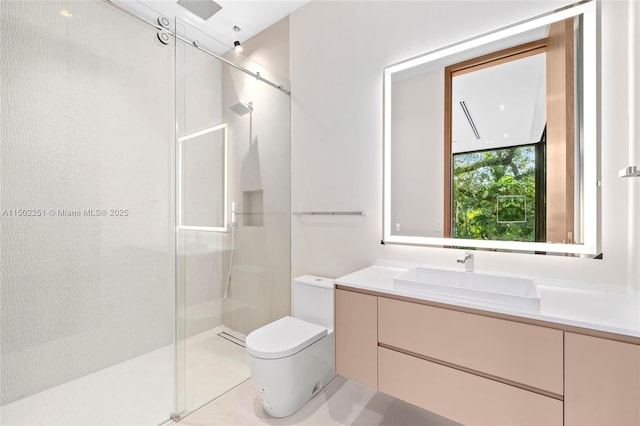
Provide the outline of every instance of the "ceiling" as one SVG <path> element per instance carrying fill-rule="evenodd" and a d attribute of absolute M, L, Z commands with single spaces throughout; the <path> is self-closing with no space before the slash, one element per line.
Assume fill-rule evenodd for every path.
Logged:
<path fill-rule="evenodd" d="M 142 4 L 173 20 L 176 17 L 184 21 L 229 47 L 233 47 L 233 42 L 237 40 L 243 42 L 287 16 L 292 12 L 310 1 L 308 0 L 288 0 L 282 1 L 260 0 L 247 1 L 237 0 L 214 0 L 223 8 L 206 21 L 205 21 L 177 4 L 177 0 L 137 0 Z M 237 33 L 233 30 L 234 25 L 240 27 L 241 31 Z"/>
<path fill-rule="evenodd" d="M 546 123 L 546 54 L 539 54 L 457 76 L 452 81 L 452 108 L 453 118 L 452 129 L 453 153 L 491 149 L 532 143 L 540 140 Z M 480 135 L 480 139 L 476 138 L 468 121 L 460 106 L 460 101 L 464 101 Z"/>

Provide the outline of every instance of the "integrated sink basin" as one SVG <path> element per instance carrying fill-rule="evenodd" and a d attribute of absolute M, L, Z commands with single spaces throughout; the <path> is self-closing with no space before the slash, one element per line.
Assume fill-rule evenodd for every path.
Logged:
<path fill-rule="evenodd" d="M 394 278 L 394 289 L 417 293 L 439 295 L 471 300 L 529 310 L 539 310 L 540 300 L 535 282 L 529 279 L 515 278 L 469 272 L 463 272 L 420 267 L 415 267 L 400 274 Z"/>

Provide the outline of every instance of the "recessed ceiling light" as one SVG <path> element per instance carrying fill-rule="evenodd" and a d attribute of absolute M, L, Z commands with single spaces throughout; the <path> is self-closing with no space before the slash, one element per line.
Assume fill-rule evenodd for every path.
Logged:
<path fill-rule="evenodd" d="M 73 13 L 66 9 L 62 9 L 58 12 L 63 16 L 64 16 L 68 18 L 71 18 Z"/>
<path fill-rule="evenodd" d="M 504 135 L 504 138 L 508 138 L 508 134 L 506 132 Z"/>
<path fill-rule="evenodd" d="M 504 111 L 505 110 L 505 106 L 502 104 L 500 104 L 499 108 L 500 106 L 500 111 Z"/>

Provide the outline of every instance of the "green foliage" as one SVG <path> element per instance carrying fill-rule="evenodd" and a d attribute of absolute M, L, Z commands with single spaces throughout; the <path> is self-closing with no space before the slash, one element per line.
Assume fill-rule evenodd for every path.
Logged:
<path fill-rule="evenodd" d="M 518 241 L 535 241 L 535 148 L 531 146 L 524 146 L 485 151 L 456 154 L 453 160 L 453 236 L 457 238 Z M 525 196 L 526 208 L 521 197 L 504 197 L 498 202 L 498 196 Z M 498 222 L 498 203 L 500 207 L 500 222 Z M 523 223 L 518 221 L 524 219 Z"/>

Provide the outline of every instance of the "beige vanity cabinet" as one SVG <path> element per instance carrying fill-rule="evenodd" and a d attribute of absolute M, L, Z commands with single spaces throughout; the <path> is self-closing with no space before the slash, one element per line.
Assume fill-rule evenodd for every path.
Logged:
<path fill-rule="evenodd" d="M 444 362 L 527 387 L 556 395 L 560 398 L 563 392 L 563 335 L 562 331 L 484 316 L 380 297 L 378 319 L 378 341 L 382 345 L 418 354 L 438 362 Z"/>
<path fill-rule="evenodd" d="M 378 297 L 378 389 L 465 425 L 562 425 L 563 359 L 562 353 L 563 339 L 561 331 L 410 302 Z"/>
<path fill-rule="evenodd" d="M 566 332 L 565 340 L 565 425 L 570 426 L 593 425 L 613 426 L 632 425 L 640 425 L 640 346 L 632 344 Z"/>
<path fill-rule="evenodd" d="M 336 292 L 336 365 L 337 373 L 450 419 L 468 425 L 606 425 L 611 426 L 640 425 L 640 340 L 635 344 L 605 339 L 579 334 L 583 330 L 552 323 L 540 322 L 408 298 L 361 290 L 338 285 Z"/>
<path fill-rule="evenodd" d="M 338 374 L 373 388 L 377 388 L 377 351 L 378 347 L 377 332 L 377 297 L 375 296 L 337 289 L 335 293 L 336 353 L 336 370 Z"/>

